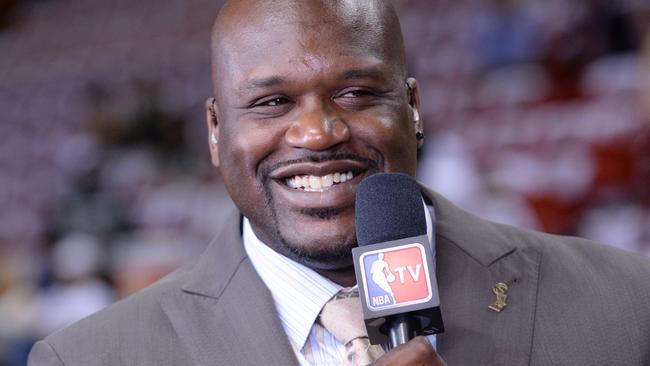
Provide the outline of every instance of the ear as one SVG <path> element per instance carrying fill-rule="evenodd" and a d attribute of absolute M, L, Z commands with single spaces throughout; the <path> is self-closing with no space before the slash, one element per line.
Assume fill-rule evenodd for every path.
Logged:
<path fill-rule="evenodd" d="M 220 166 L 218 148 L 219 136 L 219 122 L 218 118 L 219 114 L 217 109 L 216 102 L 215 98 L 212 97 L 207 99 L 205 103 L 206 113 L 206 119 L 208 130 L 208 141 L 212 164 L 216 167 Z"/>
<path fill-rule="evenodd" d="M 411 113 L 411 119 L 414 124 L 414 129 L 415 133 L 423 137 L 417 140 L 418 145 L 418 149 L 421 148 L 424 142 L 423 135 L 424 137 L 424 125 L 421 117 L 420 110 L 420 99 L 419 88 L 417 80 L 413 77 L 409 77 L 406 82 L 408 89 L 408 102 L 410 107 Z"/>

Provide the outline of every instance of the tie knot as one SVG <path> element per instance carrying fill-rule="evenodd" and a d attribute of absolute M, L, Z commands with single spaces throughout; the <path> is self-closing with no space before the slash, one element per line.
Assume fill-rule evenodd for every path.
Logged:
<path fill-rule="evenodd" d="M 370 345 L 367 334 L 363 318 L 362 306 L 359 297 L 358 290 L 355 289 L 351 291 L 347 290 L 343 290 L 327 303 L 324 306 L 320 315 L 320 322 L 324 328 L 328 330 L 337 340 L 345 346 L 346 352 L 345 358 L 341 364 L 345 366 L 364 366 L 369 364 L 376 360 L 384 353 L 381 347 L 376 345 Z"/>
<path fill-rule="evenodd" d="M 357 291 L 350 292 L 341 292 L 324 305 L 320 315 L 320 322 L 338 341 L 345 345 L 356 338 L 368 336 L 364 324 L 361 304 Z"/>

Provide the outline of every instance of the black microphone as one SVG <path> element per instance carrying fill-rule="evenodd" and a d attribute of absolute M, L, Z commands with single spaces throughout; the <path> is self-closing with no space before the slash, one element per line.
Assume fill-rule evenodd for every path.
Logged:
<path fill-rule="evenodd" d="M 419 335 L 429 335 L 444 332 L 431 245 L 427 235 L 426 214 L 420 188 L 414 179 L 402 173 L 380 173 L 370 176 L 362 181 L 356 192 L 355 219 L 358 247 L 352 250 L 355 269 L 366 327 L 371 344 L 388 344 L 389 348 L 393 348 Z M 436 223 L 432 222 L 432 232 Z"/>

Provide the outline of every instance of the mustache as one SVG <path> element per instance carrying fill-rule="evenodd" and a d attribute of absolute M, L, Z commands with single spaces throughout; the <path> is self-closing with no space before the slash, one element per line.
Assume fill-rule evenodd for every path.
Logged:
<path fill-rule="evenodd" d="M 375 172 L 378 168 L 378 164 L 375 160 L 355 154 L 349 153 L 333 153 L 335 154 L 318 155 L 314 154 L 300 158 L 288 160 L 276 163 L 264 169 L 260 172 L 262 176 L 266 180 L 271 172 L 279 168 L 295 164 L 304 163 L 316 163 L 341 160 L 348 160 L 360 162 L 368 166 L 368 171 Z"/>

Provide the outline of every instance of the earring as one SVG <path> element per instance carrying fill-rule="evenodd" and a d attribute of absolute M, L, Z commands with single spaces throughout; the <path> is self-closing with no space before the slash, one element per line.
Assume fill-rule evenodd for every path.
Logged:
<path fill-rule="evenodd" d="M 414 122 L 416 122 L 420 120 L 419 112 L 417 108 L 413 108 L 413 116 Z"/>
<path fill-rule="evenodd" d="M 217 123 L 216 110 L 215 106 L 216 100 L 215 98 L 212 98 L 210 111 L 213 125 L 216 125 Z"/>
<path fill-rule="evenodd" d="M 420 117 L 419 112 L 417 108 L 414 107 L 412 108 L 413 112 L 413 122 L 417 125 L 419 125 L 420 121 Z M 424 138 L 425 137 L 423 132 L 421 131 L 417 131 L 416 134 L 416 139 L 419 141 L 423 140 Z"/>
<path fill-rule="evenodd" d="M 212 120 L 213 127 L 217 125 L 216 109 L 215 106 L 216 100 L 215 98 L 212 98 L 211 105 L 211 107 L 209 108 Z M 212 132 L 210 138 L 210 139 L 213 144 L 217 144 L 218 140 L 214 132 Z"/>

